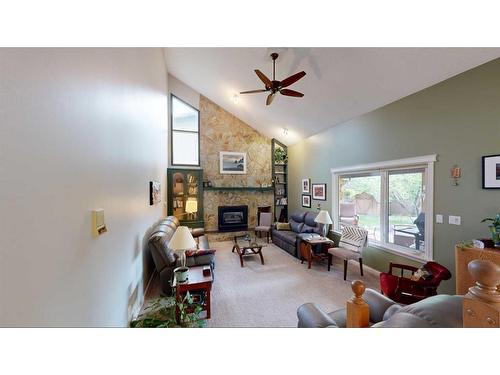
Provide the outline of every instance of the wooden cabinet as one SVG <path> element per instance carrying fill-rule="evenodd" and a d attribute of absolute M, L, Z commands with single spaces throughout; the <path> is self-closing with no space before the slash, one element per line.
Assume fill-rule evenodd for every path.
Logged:
<path fill-rule="evenodd" d="M 178 218 L 182 224 L 191 227 L 204 227 L 203 210 L 203 169 L 185 169 L 169 168 L 167 173 L 168 195 L 168 215 L 172 215 Z"/>
<path fill-rule="evenodd" d="M 468 271 L 468 265 L 471 260 L 479 259 L 488 260 L 500 265 L 500 249 L 488 248 L 483 249 L 468 247 L 470 248 L 455 246 L 456 288 L 456 294 L 463 295 L 467 293 L 470 287 L 474 286 L 475 282 Z"/>

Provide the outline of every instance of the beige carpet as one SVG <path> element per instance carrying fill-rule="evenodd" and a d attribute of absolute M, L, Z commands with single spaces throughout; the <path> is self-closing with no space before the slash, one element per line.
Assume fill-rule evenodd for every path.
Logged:
<path fill-rule="evenodd" d="M 362 279 L 367 286 L 378 290 L 378 276 L 366 269 L 364 278 L 360 276 L 358 263 L 349 263 L 347 281 L 343 281 L 343 261 L 335 260 L 330 272 L 327 272 L 327 263 L 315 263 L 310 270 L 297 259 L 272 244 L 263 249 L 265 265 L 261 265 L 259 256 L 245 256 L 244 267 L 240 267 L 238 254 L 231 252 L 232 242 L 213 243 L 213 248 L 217 249 L 216 260 L 215 279 L 212 290 L 212 317 L 207 323 L 207 327 L 296 327 L 297 323 L 296 311 L 298 306 L 307 302 L 315 302 L 328 312 L 345 306 L 345 301 L 353 295 L 349 284 L 355 279 Z"/>

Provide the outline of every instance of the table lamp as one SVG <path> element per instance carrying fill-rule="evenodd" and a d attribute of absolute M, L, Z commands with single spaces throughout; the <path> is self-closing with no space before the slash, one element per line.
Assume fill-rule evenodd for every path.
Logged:
<path fill-rule="evenodd" d="M 186 202 L 186 209 L 185 207 L 186 213 L 188 213 L 190 215 L 198 212 L 198 207 L 197 200 L 193 200 L 189 199 Z"/>
<path fill-rule="evenodd" d="M 179 226 L 176 230 L 169 243 L 168 242 L 168 247 L 176 252 L 180 253 L 180 258 L 182 266 L 174 269 L 174 274 L 175 272 L 177 282 L 182 283 L 186 282 L 188 279 L 188 273 L 189 269 L 186 265 L 186 258 L 185 251 L 191 249 L 196 248 L 196 243 L 188 227 L 184 226 Z"/>
<path fill-rule="evenodd" d="M 323 237 L 327 237 L 327 231 L 329 224 L 333 224 L 333 222 L 327 210 L 321 210 L 317 216 L 314 220 L 314 221 L 323 225 L 322 229 L 323 233 Z"/>

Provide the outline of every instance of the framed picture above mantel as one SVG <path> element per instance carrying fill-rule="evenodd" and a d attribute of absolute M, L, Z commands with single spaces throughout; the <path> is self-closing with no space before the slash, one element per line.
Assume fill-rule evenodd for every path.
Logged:
<path fill-rule="evenodd" d="M 247 154 L 243 152 L 232 152 L 222 151 L 218 154 L 220 154 L 220 174 L 247 174 Z"/>

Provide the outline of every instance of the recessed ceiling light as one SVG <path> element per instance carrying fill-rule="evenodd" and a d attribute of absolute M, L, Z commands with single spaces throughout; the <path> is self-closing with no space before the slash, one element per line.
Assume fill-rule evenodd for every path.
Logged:
<path fill-rule="evenodd" d="M 288 129 L 287 128 L 283 128 L 283 135 L 286 136 L 288 135 Z"/>

